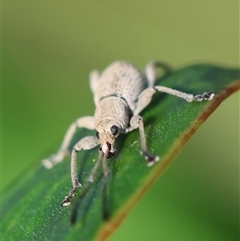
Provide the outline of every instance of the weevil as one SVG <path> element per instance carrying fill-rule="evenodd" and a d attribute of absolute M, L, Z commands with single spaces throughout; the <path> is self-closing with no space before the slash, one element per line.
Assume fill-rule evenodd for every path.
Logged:
<path fill-rule="evenodd" d="M 96 107 L 94 116 L 88 116 L 82 117 L 73 122 L 68 129 L 58 152 L 48 158 L 43 160 L 43 164 L 46 168 L 50 168 L 64 159 L 69 153 L 69 144 L 77 128 L 85 128 L 97 131 L 95 136 L 86 136 L 74 145 L 71 154 L 71 179 L 73 187 L 68 196 L 66 196 L 60 206 L 67 206 L 71 204 L 72 199 L 75 195 L 77 190 L 81 185 L 78 180 L 77 171 L 77 152 L 84 150 L 89 150 L 100 145 L 99 150 L 99 157 L 88 178 L 88 183 L 92 183 L 96 172 L 101 162 L 103 166 L 103 173 L 106 178 L 109 174 L 109 170 L 106 161 L 107 158 L 113 157 L 116 153 L 115 141 L 120 134 L 126 134 L 138 128 L 139 130 L 141 145 L 141 151 L 145 158 L 149 167 L 159 160 L 159 156 L 151 154 L 148 150 L 144 129 L 144 124 L 143 119 L 140 115 L 141 112 L 150 102 L 154 93 L 158 91 L 162 92 L 182 98 L 189 102 L 195 101 L 210 100 L 214 97 L 214 92 L 205 92 L 199 95 L 188 94 L 177 90 L 162 86 L 154 86 L 157 76 L 157 67 L 163 66 L 161 62 L 155 61 L 147 64 L 144 76 L 135 66 L 130 63 L 122 61 L 118 61 L 113 63 L 109 66 L 101 73 L 96 70 L 90 73 L 90 85 L 94 98 L 94 102 Z"/>

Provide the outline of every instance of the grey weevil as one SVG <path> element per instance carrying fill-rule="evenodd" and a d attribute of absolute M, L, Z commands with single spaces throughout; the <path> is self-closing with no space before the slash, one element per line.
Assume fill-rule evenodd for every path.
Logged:
<path fill-rule="evenodd" d="M 69 128 L 66 133 L 61 146 L 57 153 L 43 160 L 43 164 L 47 169 L 51 168 L 56 164 L 62 161 L 69 153 L 69 144 L 77 128 L 85 128 L 98 131 L 96 136 L 88 136 L 83 138 L 74 145 L 71 155 L 71 179 L 73 187 L 68 196 L 67 195 L 60 206 L 67 206 L 71 204 L 72 199 L 75 195 L 77 190 L 81 185 L 78 180 L 77 173 L 77 152 L 84 150 L 88 150 L 100 145 L 99 152 L 99 157 L 88 178 L 88 184 L 92 183 L 96 172 L 101 162 L 103 165 L 103 173 L 106 178 L 109 174 L 109 170 L 107 166 L 106 159 L 114 156 L 116 152 L 115 141 L 120 134 L 126 134 L 136 129 L 139 129 L 141 145 L 141 151 L 147 161 L 149 167 L 159 160 L 159 157 L 152 154 L 148 151 L 146 138 L 145 136 L 143 119 L 139 114 L 150 102 L 154 93 L 158 91 L 162 92 L 182 98 L 189 102 L 195 101 L 210 100 L 214 97 L 214 92 L 208 92 L 198 95 L 189 94 L 163 86 L 154 86 L 156 79 L 158 66 L 163 66 L 161 62 L 154 61 L 149 63 L 146 67 L 145 76 L 133 65 L 127 62 L 117 61 L 108 66 L 101 74 L 96 70 L 90 73 L 90 86 L 94 96 L 94 100 L 96 107 L 94 116 L 87 116 L 77 119 Z"/>

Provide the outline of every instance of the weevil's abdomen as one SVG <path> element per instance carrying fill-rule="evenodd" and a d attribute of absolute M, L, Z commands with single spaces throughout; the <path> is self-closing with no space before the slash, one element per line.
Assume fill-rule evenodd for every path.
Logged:
<path fill-rule="evenodd" d="M 119 61 L 112 64 L 103 71 L 99 80 L 98 87 L 95 93 L 94 100 L 95 98 L 95 103 L 99 103 L 102 99 L 108 96 L 119 96 L 123 98 L 131 105 L 130 103 L 135 102 L 138 98 L 139 94 L 147 87 L 147 80 L 135 66 L 129 63 L 121 61 Z"/>

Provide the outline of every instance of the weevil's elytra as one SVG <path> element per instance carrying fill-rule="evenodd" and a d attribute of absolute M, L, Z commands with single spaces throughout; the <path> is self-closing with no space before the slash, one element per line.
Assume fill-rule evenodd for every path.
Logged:
<path fill-rule="evenodd" d="M 158 156 L 152 154 L 148 151 L 144 128 L 143 119 L 140 115 L 141 112 L 150 102 L 154 93 L 158 91 L 162 92 L 182 98 L 189 102 L 195 101 L 210 100 L 214 97 L 214 93 L 210 92 L 197 95 L 189 94 L 163 86 L 154 86 L 156 79 L 156 70 L 157 66 L 167 66 L 159 62 L 150 62 L 146 68 L 146 74 L 144 75 L 133 65 L 129 63 L 121 61 L 117 61 L 110 65 L 101 73 L 94 71 L 90 74 L 90 84 L 93 94 L 96 107 L 94 116 L 87 116 L 79 118 L 69 127 L 58 152 L 43 161 L 43 165 L 47 168 L 51 168 L 57 163 L 62 161 L 69 152 L 69 144 L 77 128 L 84 128 L 96 130 L 96 136 L 86 136 L 76 143 L 72 151 L 71 158 L 71 177 L 73 188 L 69 194 L 62 202 L 61 206 L 67 206 L 71 204 L 72 199 L 81 185 L 78 181 L 77 174 L 77 152 L 84 150 L 89 150 L 99 145 L 99 157 L 88 179 L 88 186 L 93 182 L 95 174 L 101 162 L 103 163 L 103 171 L 105 178 L 109 175 L 109 170 L 106 163 L 106 159 L 115 155 L 116 151 L 115 143 L 117 138 L 120 134 L 127 134 L 135 129 L 139 129 L 141 145 L 141 151 L 147 161 L 149 167 L 159 160 Z"/>

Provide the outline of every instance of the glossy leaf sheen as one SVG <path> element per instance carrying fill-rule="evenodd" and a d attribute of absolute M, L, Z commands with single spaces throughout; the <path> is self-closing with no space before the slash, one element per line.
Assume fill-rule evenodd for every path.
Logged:
<path fill-rule="evenodd" d="M 160 156 L 161 160 L 151 168 L 147 167 L 144 157 L 140 153 L 140 145 L 139 134 L 137 130 L 127 135 L 123 135 L 118 138 L 117 145 L 118 152 L 117 156 L 109 160 L 109 166 L 111 170 L 105 203 L 105 210 L 110 216 L 108 223 L 103 220 L 103 176 L 100 168 L 94 183 L 85 197 L 79 202 L 79 196 L 83 191 L 86 184 L 87 177 L 94 164 L 98 155 L 97 148 L 93 150 L 79 153 L 78 158 L 79 179 L 83 186 L 69 208 L 61 209 L 60 204 L 71 188 L 70 175 L 70 156 L 51 170 L 47 170 L 38 162 L 36 167 L 27 171 L 23 177 L 17 179 L 5 192 L 2 201 L 2 228 L 3 240 L 89 240 L 104 240 L 111 234 L 141 197 L 166 168 L 194 132 L 224 99 L 240 87 L 239 76 L 239 69 L 225 68 L 207 65 L 193 65 L 175 71 L 163 79 L 163 85 L 187 92 L 197 94 L 207 91 L 214 91 L 218 93 L 213 100 L 209 102 L 205 101 L 201 102 L 188 103 L 182 99 L 162 93 L 156 93 L 151 103 L 142 113 L 144 119 L 147 138 L 150 151 Z M 81 129 L 75 136 L 75 141 L 88 134 L 93 132 Z M 76 224 L 72 226 L 70 220 L 74 209 L 76 210 Z"/>

